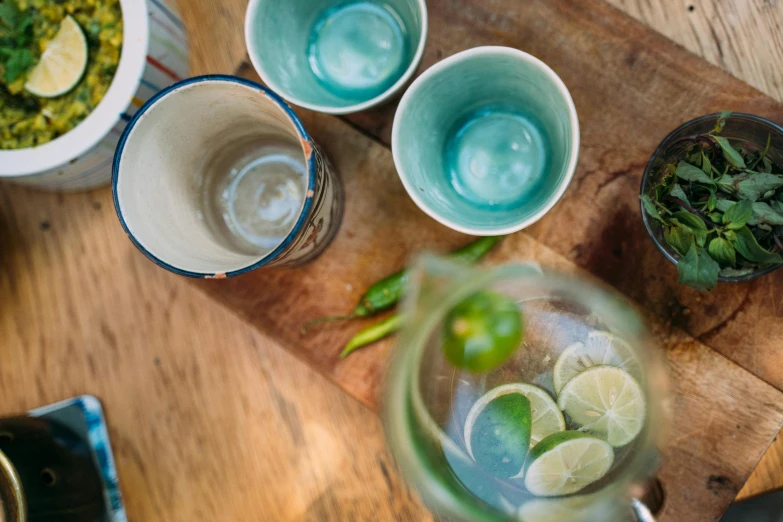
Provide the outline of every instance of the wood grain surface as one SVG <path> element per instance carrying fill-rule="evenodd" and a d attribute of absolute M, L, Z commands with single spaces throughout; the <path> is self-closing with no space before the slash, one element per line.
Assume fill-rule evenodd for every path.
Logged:
<path fill-rule="evenodd" d="M 375 417 L 248 325 L 174 275 L 158 269 L 132 247 L 116 221 L 108 189 L 61 197 L 3 184 L 0 193 L 0 417 L 83 393 L 97 394 L 104 404 L 130 520 L 152 522 L 373 520 L 418 520 L 428 516 L 407 493 L 396 474 Z"/>
<path fill-rule="evenodd" d="M 0 183 L 0 416 L 86 392 L 99 395 L 106 406 L 130 519 L 147 521 L 366 520 L 427 520 L 431 518 L 410 497 L 392 468 L 377 418 L 279 348 L 277 344 L 195 290 L 192 284 L 159 269 L 132 248 L 115 220 L 108 190 L 65 196 L 38 193 Z M 776 1 L 695 1 L 692 13 L 681 0 L 614 0 L 617 6 L 780 100 L 782 68 L 763 66 L 780 51 L 783 32 L 781 4 Z M 191 37 L 192 73 L 231 72 L 245 57 L 242 31 L 243 1 L 179 0 Z M 739 396 L 759 395 L 767 412 L 777 412 L 781 401 L 777 394 L 695 343 L 693 348 L 672 330 L 671 345 L 686 348 L 669 352 L 675 360 L 692 357 L 688 365 L 715 385 L 719 399 L 744 422 L 736 430 L 750 429 L 747 442 L 770 436 L 770 421 L 758 422 L 758 410 L 744 407 L 733 399 L 734 378 Z M 741 494 L 745 495 L 783 485 L 780 445 L 774 447 Z M 749 457 L 717 474 L 710 483 L 721 500 L 729 497 L 753 463 Z M 677 431 L 677 450 L 688 460 L 706 450 L 705 434 Z M 706 430 L 719 429 L 726 420 L 701 409 L 697 393 L 695 402 L 676 405 L 688 414 L 705 420 Z M 721 438 L 709 449 L 716 454 L 743 451 Z M 494 255 L 524 255 L 523 244 L 513 243 Z M 460 239 L 447 234 L 433 245 L 447 247 Z M 356 289 L 363 281 L 349 281 Z M 373 167 L 374 156 L 364 159 Z M 389 259 L 389 266 L 404 259 Z M 349 365 L 341 370 L 350 377 Z"/>

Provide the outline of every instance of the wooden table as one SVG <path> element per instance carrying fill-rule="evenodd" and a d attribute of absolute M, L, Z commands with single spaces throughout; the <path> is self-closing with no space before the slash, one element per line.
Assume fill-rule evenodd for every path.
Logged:
<path fill-rule="evenodd" d="M 131 248 L 115 220 L 107 190 L 68 196 L 41 194 L 3 184 L 0 201 L 0 413 L 10 413 L 87 391 L 99 395 L 105 402 L 131 520 L 256 520 L 264 518 L 287 520 L 418 520 L 426 516 L 401 487 L 383 447 L 377 422 L 274 347 L 274 343 L 201 295 L 186 281 L 159 270 Z M 781 35 L 782 8 L 760 2 L 739 13 L 729 4 L 696 3 L 693 15 L 677 1 L 665 1 L 671 11 L 656 11 L 648 2 L 617 2 L 619 6 L 676 35 L 684 44 L 702 44 L 705 56 L 722 58 L 724 65 L 770 91 L 780 84 L 779 69 L 763 66 L 762 51 L 771 61 L 779 50 L 768 44 L 749 47 L 764 30 Z M 734 435 L 757 446 L 734 467 L 707 479 L 715 497 L 732 497 L 779 426 L 780 394 L 698 343 L 678 353 L 696 368 L 706 369 L 729 408 L 736 407 L 733 393 L 756 396 L 760 410 L 733 412 L 747 416 Z M 241 22 L 244 8 L 243 1 L 217 3 L 191 0 L 181 6 L 192 36 L 194 72 L 233 72 L 244 62 Z M 308 123 L 332 155 L 345 162 L 340 146 L 359 147 L 367 138 L 344 124 L 338 136 L 326 133 L 326 124 L 312 118 Z M 499 257 L 536 253 L 556 261 L 568 258 L 529 236 L 505 246 Z M 382 346 L 348 361 L 331 376 L 342 382 L 363 383 L 367 366 L 360 363 L 378 354 Z M 774 368 L 758 354 L 742 352 L 726 354 L 774 383 Z M 783 485 L 774 452 L 767 467 L 757 473 L 752 492 Z M 705 440 L 704 433 L 677 434 L 684 457 Z M 378 148 L 370 157 L 385 175 L 391 175 L 388 153 Z M 722 19 L 744 30 L 745 38 L 728 40 L 720 28 Z M 371 403 L 374 391 L 360 386 L 353 393 Z M 721 412 L 691 412 L 695 415 L 712 415 L 716 426 L 722 424 Z M 742 451 L 741 447 L 713 447 L 716 454 Z M 668 338 L 677 346 L 684 337 L 675 329 Z M 460 238 L 446 234 L 438 245 L 444 247 Z M 603 169 L 585 182 L 603 183 Z M 697 16 L 704 11 L 711 13 L 712 26 Z M 763 409 L 769 418 L 756 418 Z"/>

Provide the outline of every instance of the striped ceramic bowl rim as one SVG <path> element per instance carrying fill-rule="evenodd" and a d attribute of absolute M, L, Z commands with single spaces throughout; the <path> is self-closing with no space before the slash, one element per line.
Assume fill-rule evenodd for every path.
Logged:
<path fill-rule="evenodd" d="M 67 133 L 41 146 L 14 150 L 0 150 L 0 177 L 13 178 L 37 174 L 76 160 L 83 154 L 91 149 L 121 120 L 140 83 L 147 61 L 147 55 L 149 44 L 149 23 L 147 2 L 139 0 L 120 0 L 123 20 L 123 47 L 118 67 L 111 85 L 103 99 L 84 121 Z M 161 2 L 150 0 L 157 5 Z M 161 4 L 162 9 L 168 10 Z"/>

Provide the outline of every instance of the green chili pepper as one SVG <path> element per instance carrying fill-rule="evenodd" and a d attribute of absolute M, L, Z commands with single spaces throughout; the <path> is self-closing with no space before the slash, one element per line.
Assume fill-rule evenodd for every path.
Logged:
<path fill-rule="evenodd" d="M 384 320 L 359 332 L 352 338 L 348 342 L 341 353 L 339 358 L 344 358 L 355 350 L 375 342 L 397 331 L 402 326 L 402 316 L 395 314 Z"/>
<path fill-rule="evenodd" d="M 490 292 L 478 292 L 456 305 L 448 314 L 444 322 L 443 349 L 448 360 L 457 367 L 474 372 L 487 372 L 503 364 L 520 345 L 524 330 L 524 323 L 520 309 L 514 301 L 503 295 Z M 402 325 L 403 318 L 399 315 L 392 316 L 357 333 L 346 345 L 339 357 L 343 358 L 358 349 L 380 340 L 397 331 Z"/>
<path fill-rule="evenodd" d="M 388 309 L 395 305 L 401 297 L 407 282 L 408 270 L 406 269 L 385 278 L 371 286 L 363 296 L 351 314 L 344 316 L 325 317 L 311 320 L 302 327 L 302 334 L 311 326 L 319 323 L 345 320 L 371 316 Z M 479 239 L 453 252 L 450 256 L 453 259 L 469 264 L 475 263 L 484 256 L 501 240 L 503 236 L 487 236 Z"/>

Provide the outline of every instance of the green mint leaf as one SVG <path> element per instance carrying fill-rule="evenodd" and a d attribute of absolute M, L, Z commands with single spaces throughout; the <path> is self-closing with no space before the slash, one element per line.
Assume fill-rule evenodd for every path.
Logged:
<path fill-rule="evenodd" d="M 769 204 L 764 202 L 756 202 L 752 204 L 753 212 L 752 216 L 747 223 L 750 226 L 756 226 L 764 223 L 775 226 L 783 226 L 783 212 L 782 212 Z M 773 204 L 781 205 L 776 201 L 774 201 Z"/>
<path fill-rule="evenodd" d="M 15 31 L 18 22 L 19 12 L 15 2 L 11 1 L 2 1 L 0 4 L 0 25 L 10 31 Z"/>
<path fill-rule="evenodd" d="M 13 82 L 33 64 L 34 60 L 32 52 L 28 49 L 13 49 L 5 63 L 5 67 L 4 78 L 7 83 Z"/>
<path fill-rule="evenodd" d="M 689 200 L 686 194 L 680 185 L 675 183 L 671 188 L 669 194 L 674 197 L 679 199 L 687 204 L 690 204 Z"/>
<path fill-rule="evenodd" d="M 693 231 L 706 231 L 707 227 L 703 220 L 698 216 L 687 211 L 680 211 L 673 213 L 673 217 L 677 219 L 681 224 L 689 228 Z"/>
<path fill-rule="evenodd" d="M 736 263 L 736 257 L 735 250 L 730 241 L 723 238 L 715 238 L 709 242 L 708 251 L 711 257 L 720 264 L 733 267 Z"/>
<path fill-rule="evenodd" d="M 735 176 L 735 181 L 739 197 L 748 199 L 755 201 L 768 193 L 777 189 L 783 186 L 783 176 L 749 171 L 741 175 Z"/>
<path fill-rule="evenodd" d="M 699 168 L 685 161 L 680 161 L 677 166 L 676 172 L 677 178 L 687 181 L 703 183 L 710 185 L 714 184 L 713 180 Z"/>
<path fill-rule="evenodd" d="M 715 210 L 717 203 L 717 198 L 715 194 L 716 193 L 711 193 L 707 203 L 707 210 L 711 212 Z"/>
<path fill-rule="evenodd" d="M 716 207 L 718 210 L 722 212 L 726 212 L 729 208 L 735 204 L 736 203 L 732 201 L 727 199 L 719 199 L 716 203 Z"/>
<path fill-rule="evenodd" d="M 728 230 L 723 233 L 723 234 L 726 239 L 730 241 L 736 241 L 737 237 L 736 231 Z"/>
<path fill-rule="evenodd" d="M 779 254 L 770 252 L 761 247 L 753 234 L 747 226 L 736 231 L 737 237 L 733 244 L 736 251 L 746 259 L 751 262 L 758 263 L 783 263 L 783 259 Z"/>
<path fill-rule="evenodd" d="M 679 278 L 679 283 L 688 285 L 698 290 L 703 291 L 711 290 L 716 286 L 720 269 L 720 266 L 704 249 L 693 244 L 686 255 L 680 259 L 677 266 Z"/>
<path fill-rule="evenodd" d="M 708 216 L 711 221 L 716 224 L 720 224 L 722 221 L 722 214 L 718 212 L 711 212 Z M 721 200 L 718 200 L 719 204 Z"/>
<path fill-rule="evenodd" d="M 723 223 L 731 230 L 736 230 L 745 226 L 753 213 L 753 203 L 748 200 L 744 199 L 729 207 L 725 212 L 722 219 Z"/>
<path fill-rule="evenodd" d="M 675 226 L 669 228 L 665 233 L 665 240 L 670 246 L 682 256 L 685 256 L 694 242 L 694 237 L 690 230 L 683 227 Z"/>
<path fill-rule="evenodd" d="M 746 167 L 745 162 L 741 154 L 733 148 L 726 138 L 715 136 L 712 138 L 715 139 L 721 148 L 723 152 L 724 157 L 729 164 L 738 169 L 745 169 Z"/>
<path fill-rule="evenodd" d="M 731 111 L 722 111 L 720 114 L 718 119 L 712 132 L 715 133 L 721 133 L 725 125 L 726 119 L 732 114 Z"/>
<path fill-rule="evenodd" d="M 701 166 L 702 170 L 706 175 L 711 176 L 712 167 L 711 163 L 709 159 L 704 153 L 702 150 L 701 157 L 702 155 L 702 159 Z"/>
<path fill-rule="evenodd" d="M 667 224 L 661 217 L 651 198 L 647 195 L 641 195 L 640 198 L 644 207 L 645 211 L 654 219 L 664 224 Z"/>
<path fill-rule="evenodd" d="M 749 171 L 735 176 L 725 175 L 721 176 L 716 182 L 719 189 L 723 191 L 737 196 L 742 199 L 747 199 L 753 202 L 759 199 L 770 191 L 773 191 L 783 186 L 783 176 L 758 172 Z"/>
<path fill-rule="evenodd" d="M 719 276 L 726 277 L 740 277 L 752 274 L 756 269 L 752 267 L 747 267 L 739 269 L 731 268 L 724 268 L 719 272 Z"/>
<path fill-rule="evenodd" d="M 680 211 L 672 214 L 672 223 L 679 225 L 688 230 L 693 234 L 697 244 L 698 245 L 703 247 L 706 243 L 708 234 L 707 227 L 703 220 L 698 216 L 686 211 Z"/>
<path fill-rule="evenodd" d="M 724 174 L 715 180 L 715 182 L 718 188 L 719 189 L 727 193 L 732 194 L 736 192 L 735 180 L 733 175 Z"/>

